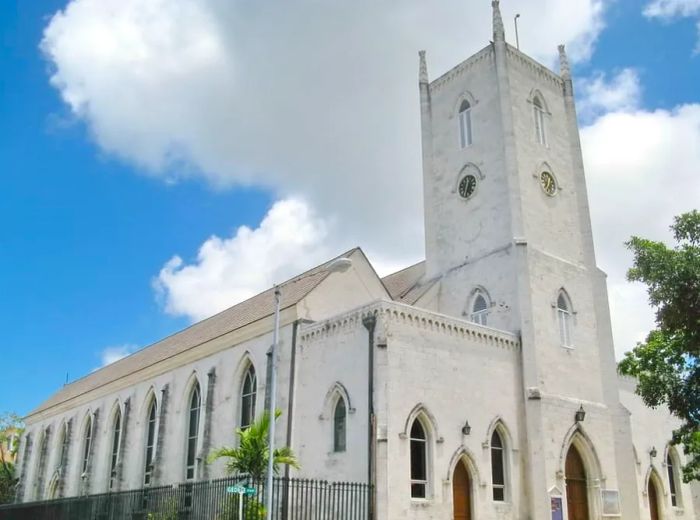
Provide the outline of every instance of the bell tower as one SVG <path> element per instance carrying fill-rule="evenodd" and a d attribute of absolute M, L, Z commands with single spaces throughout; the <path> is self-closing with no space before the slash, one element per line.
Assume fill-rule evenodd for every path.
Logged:
<path fill-rule="evenodd" d="M 499 0 L 493 0 L 493 42 L 437 79 L 430 81 L 425 53 L 420 52 L 419 83 L 421 109 L 427 279 L 440 281 L 435 305 L 440 313 L 462 317 L 486 326 L 517 333 L 521 336 L 523 388 L 529 481 L 532 518 L 549 518 L 547 490 L 564 486 L 558 462 L 543 455 L 557 451 L 551 443 L 560 428 L 571 428 L 576 410 L 582 402 L 593 403 L 600 450 L 609 461 L 617 460 L 614 422 L 620 409 L 605 276 L 596 265 L 571 73 L 564 46 L 559 47 L 560 71 L 558 75 L 507 43 Z M 617 486 L 615 464 L 605 470 L 609 485 Z"/>

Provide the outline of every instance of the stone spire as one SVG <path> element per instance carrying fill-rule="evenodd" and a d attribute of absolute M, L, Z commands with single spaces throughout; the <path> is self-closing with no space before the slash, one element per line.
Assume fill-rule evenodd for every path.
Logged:
<path fill-rule="evenodd" d="M 502 17 L 500 9 L 500 0 L 492 0 L 493 16 L 493 42 L 505 42 L 505 31 Z"/>
<path fill-rule="evenodd" d="M 422 50 L 419 53 L 419 83 L 422 84 L 429 82 L 427 66 L 426 55 L 426 51 Z"/>

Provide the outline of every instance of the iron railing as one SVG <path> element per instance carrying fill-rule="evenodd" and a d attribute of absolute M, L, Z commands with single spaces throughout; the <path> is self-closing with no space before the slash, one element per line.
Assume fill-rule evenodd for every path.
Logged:
<path fill-rule="evenodd" d="M 0 506 L 0 520 L 221 520 L 261 520 L 265 518 L 264 499 L 265 481 L 252 481 L 245 477 L 231 477 L 222 479 L 110 493 Z M 273 520 L 371 520 L 370 515 L 371 486 L 362 483 L 330 482 L 318 480 L 275 478 L 273 488 Z M 231 490 L 235 486 L 242 486 L 248 489 L 249 494 L 241 495 Z"/>

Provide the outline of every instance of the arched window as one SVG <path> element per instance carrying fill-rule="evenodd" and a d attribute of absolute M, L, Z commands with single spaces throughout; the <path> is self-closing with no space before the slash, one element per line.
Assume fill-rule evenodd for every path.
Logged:
<path fill-rule="evenodd" d="M 677 472 L 678 468 L 674 461 L 676 460 L 672 451 L 673 449 L 669 447 L 666 461 L 668 474 L 671 503 L 673 507 L 680 507 L 681 503 L 680 497 L 680 493 L 678 493 L 678 476 Z"/>
<path fill-rule="evenodd" d="M 498 430 L 494 430 L 492 435 L 490 444 L 491 450 L 491 460 L 493 499 L 495 501 L 505 501 L 506 494 L 505 471 L 505 456 L 503 439 Z"/>
<path fill-rule="evenodd" d="M 333 430 L 334 434 L 333 449 L 334 452 L 342 452 L 346 451 L 346 433 L 347 411 L 345 402 L 342 396 L 339 396 L 335 407 L 333 419 Z"/>
<path fill-rule="evenodd" d="M 559 295 L 557 301 L 557 313 L 560 337 L 560 341 L 562 346 L 571 348 L 573 346 L 572 339 L 572 311 L 570 302 L 563 290 Z"/>
<path fill-rule="evenodd" d="M 199 424 L 201 403 L 200 385 L 196 382 L 191 391 L 189 402 L 189 410 L 187 424 L 187 442 L 186 465 L 186 480 L 193 480 L 196 475 L 196 469 L 197 463 L 196 458 L 198 443 Z"/>
<path fill-rule="evenodd" d="M 539 144 L 547 146 L 547 137 L 544 105 L 540 97 L 536 96 L 533 100 L 534 111 L 535 129 L 536 139 Z"/>
<path fill-rule="evenodd" d="M 146 433 L 145 446 L 144 475 L 144 485 L 148 487 L 151 483 L 153 474 L 153 465 L 156 446 L 156 433 L 157 403 L 154 396 L 151 400 L 148 410 Z"/>
<path fill-rule="evenodd" d="M 112 444 L 110 462 L 109 487 L 110 491 L 114 489 L 117 482 L 117 466 L 119 462 L 119 453 L 121 441 L 121 410 L 117 409 L 114 417 L 112 431 Z"/>
<path fill-rule="evenodd" d="M 64 423 L 60 433 L 59 442 L 59 456 L 57 460 L 57 464 L 58 468 L 62 468 L 67 467 L 67 459 L 69 443 L 68 423 Z"/>
<path fill-rule="evenodd" d="M 410 464 L 411 498 L 426 498 L 428 485 L 428 447 L 426 431 L 423 425 L 419 419 L 415 419 L 410 431 Z"/>
<path fill-rule="evenodd" d="M 247 429 L 253 422 L 255 418 L 256 397 L 257 391 L 256 373 L 254 367 L 250 365 L 245 374 L 242 387 L 241 398 L 240 429 Z"/>
<path fill-rule="evenodd" d="M 488 296 L 481 291 L 477 290 L 472 300 L 471 321 L 480 325 L 486 326 L 488 321 L 488 316 L 490 309 L 490 305 L 488 300 Z"/>
<path fill-rule="evenodd" d="M 50 433 L 50 429 L 47 427 L 42 434 L 42 439 L 39 448 L 39 458 L 37 466 L 37 476 L 36 480 L 37 484 L 37 498 L 41 500 L 43 496 L 44 489 L 43 488 L 46 468 L 46 462 L 48 454 L 48 446 Z"/>
<path fill-rule="evenodd" d="M 93 422 L 92 416 L 89 416 L 86 422 L 85 427 L 83 434 L 83 455 L 81 467 L 81 477 L 86 476 L 89 468 L 89 464 L 92 441 L 93 430 L 92 426 Z"/>
<path fill-rule="evenodd" d="M 459 117 L 460 143 L 462 148 L 466 148 L 472 144 L 472 134 L 471 105 L 467 100 L 463 100 L 460 106 L 459 113 Z"/>

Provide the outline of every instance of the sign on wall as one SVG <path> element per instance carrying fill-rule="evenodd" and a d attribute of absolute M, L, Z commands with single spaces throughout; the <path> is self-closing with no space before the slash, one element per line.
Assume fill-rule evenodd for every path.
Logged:
<path fill-rule="evenodd" d="M 619 490 L 602 490 L 603 516 L 620 516 L 621 512 L 620 511 Z"/>

